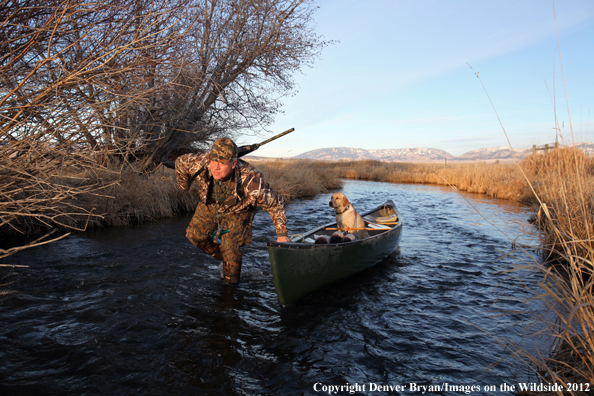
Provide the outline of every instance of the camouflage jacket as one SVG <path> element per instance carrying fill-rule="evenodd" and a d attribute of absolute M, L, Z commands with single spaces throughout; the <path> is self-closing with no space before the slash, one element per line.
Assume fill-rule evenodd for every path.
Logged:
<path fill-rule="evenodd" d="M 238 213 L 247 211 L 257 206 L 269 213 L 276 230 L 277 235 L 281 236 L 288 235 L 286 226 L 287 220 L 284 209 L 284 200 L 280 194 L 269 186 L 264 180 L 262 174 L 254 167 L 245 161 L 238 159 L 232 183 L 231 193 L 227 198 L 218 208 L 218 213 Z M 175 162 L 176 175 L 178 186 L 183 190 L 189 190 L 194 176 L 199 188 L 199 200 L 206 204 L 209 190 L 213 182 L 213 179 L 206 154 L 186 154 L 177 158 Z"/>

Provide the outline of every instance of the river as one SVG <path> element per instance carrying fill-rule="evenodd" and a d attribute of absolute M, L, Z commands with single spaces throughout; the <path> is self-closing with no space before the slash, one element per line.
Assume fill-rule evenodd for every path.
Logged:
<path fill-rule="evenodd" d="M 522 282 L 500 271 L 519 262 L 510 252 L 517 236 L 524 244 L 530 209 L 519 204 L 435 186 L 346 181 L 342 190 L 360 213 L 391 199 L 397 204 L 404 223 L 400 248 L 380 264 L 289 307 L 280 308 L 275 292 L 265 243 L 275 234 L 269 215 L 262 211 L 255 216 L 253 243 L 245 248 L 241 282 L 236 288 L 221 285 L 219 264 L 186 241 L 185 228 L 191 218 L 186 215 L 131 227 L 97 230 L 76 234 L 55 243 L 26 250 L 1 261 L 30 268 L 0 268 L 2 289 L 16 292 L 0 296 L 0 395 L 316 395 L 338 390 L 336 394 L 421 395 L 425 385 L 428 394 L 454 395 L 471 394 L 511 395 L 504 385 L 536 381 L 530 370 L 493 337 L 530 348 L 532 341 L 522 339 L 526 317 L 520 314 L 497 316 L 498 309 L 514 311 L 527 308 L 523 301 L 530 296 L 525 287 L 535 287 L 538 277 L 522 271 Z M 334 220 L 327 193 L 311 200 L 299 200 L 287 206 L 290 234 L 303 232 Z M 450 385 L 437 393 L 437 386 Z"/>

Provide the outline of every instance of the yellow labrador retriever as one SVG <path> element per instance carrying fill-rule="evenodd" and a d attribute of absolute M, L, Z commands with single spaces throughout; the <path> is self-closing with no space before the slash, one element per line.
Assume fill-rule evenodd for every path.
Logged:
<path fill-rule="evenodd" d="M 358 239 L 369 237 L 369 234 L 362 228 L 365 228 L 365 224 L 363 219 L 350 203 L 347 198 L 343 193 L 334 193 L 331 198 L 329 205 L 336 211 L 336 220 L 338 228 L 345 229 L 351 229 L 360 228 L 360 230 L 353 230 L 352 232 L 356 235 Z"/>

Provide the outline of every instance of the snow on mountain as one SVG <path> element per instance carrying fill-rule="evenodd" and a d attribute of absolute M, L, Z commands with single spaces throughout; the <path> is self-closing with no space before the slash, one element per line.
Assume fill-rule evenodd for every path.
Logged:
<path fill-rule="evenodd" d="M 574 145 L 577 147 L 584 150 L 588 156 L 594 155 L 594 143 L 581 143 Z"/>
<path fill-rule="evenodd" d="M 374 159 L 367 150 L 363 149 L 344 147 L 337 147 L 333 148 L 328 148 L 312 150 L 294 157 L 292 158 L 304 159 L 327 160 L 357 160 Z"/>
<path fill-rule="evenodd" d="M 372 159 L 387 161 L 401 161 L 414 162 L 423 160 L 442 161 L 445 159 L 453 159 L 452 155 L 443 150 L 432 148 L 420 148 L 391 149 L 379 149 L 367 150 Z"/>
<path fill-rule="evenodd" d="M 514 156 L 510 148 L 506 146 L 483 148 L 469 151 L 459 156 L 454 156 L 443 150 L 432 148 L 421 148 L 381 149 L 366 149 L 343 147 L 326 148 L 313 150 L 303 153 L 291 158 L 335 161 L 344 160 L 374 160 L 408 162 L 437 162 L 450 161 L 454 162 L 477 161 L 501 161 L 508 162 L 513 161 Z M 594 155 L 594 143 L 581 143 L 574 146 L 585 150 L 588 155 Z M 514 149 L 515 157 L 521 159 L 532 153 L 532 148 L 525 149 Z M 550 144 L 549 147 L 554 147 L 554 144 Z"/>
<path fill-rule="evenodd" d="M 356 148 L 342 147 L 337 147 L 333 148 L 329 148 L 312 150 L 293 157 L 299 159 L 308 159 L 336 161 L 341 160 L 370 160 L 397 161 L 416 162 L 429 160 L 432 161 L 437 160 L 441 161 L 454 158 L 452 155 L 443 150 L 433 148 L 391 149 L 374 149 L 368 150 Z"/>
<path fill-rule="evenodd" d="M 457 160 L 475 161 L 498 160 L 514 160 L 514 153 L 516 158 L 523 158 L 532 152 L 532 149 L 515 149 L 513 154 L 512 151 L 509 147 L 505 146 L 499 147 L 494 147 L 478 149 L 469 151 L 457 157 Z"/>

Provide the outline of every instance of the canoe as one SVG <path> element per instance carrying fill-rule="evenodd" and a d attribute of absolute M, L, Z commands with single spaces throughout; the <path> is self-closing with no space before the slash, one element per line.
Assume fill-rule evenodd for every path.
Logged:
<path fill-rule="evenodd" d="M 335 283 L 379 263 L 394 251 L 398 246 L 401 236 L 402 222 L 398 215 L 396 205 L 391 200 L 368 212 L 361 214 L 365 222 L 365 228 L 369 234 L 368 238 L 347 242 L 327 244 L 314 244 L 316 238 L 322 235 L 330 236 L 336 231 L 337 223 L 331 223 L 312 230 L 304 234 L 299 234 L 292 237 L 291 242 L 283 243 L 268 241 L 268 247 L 272 272 L 276 291 L 279 301 L 283 306 L 290 305 L 302 298 L 318 290 Z"/>

